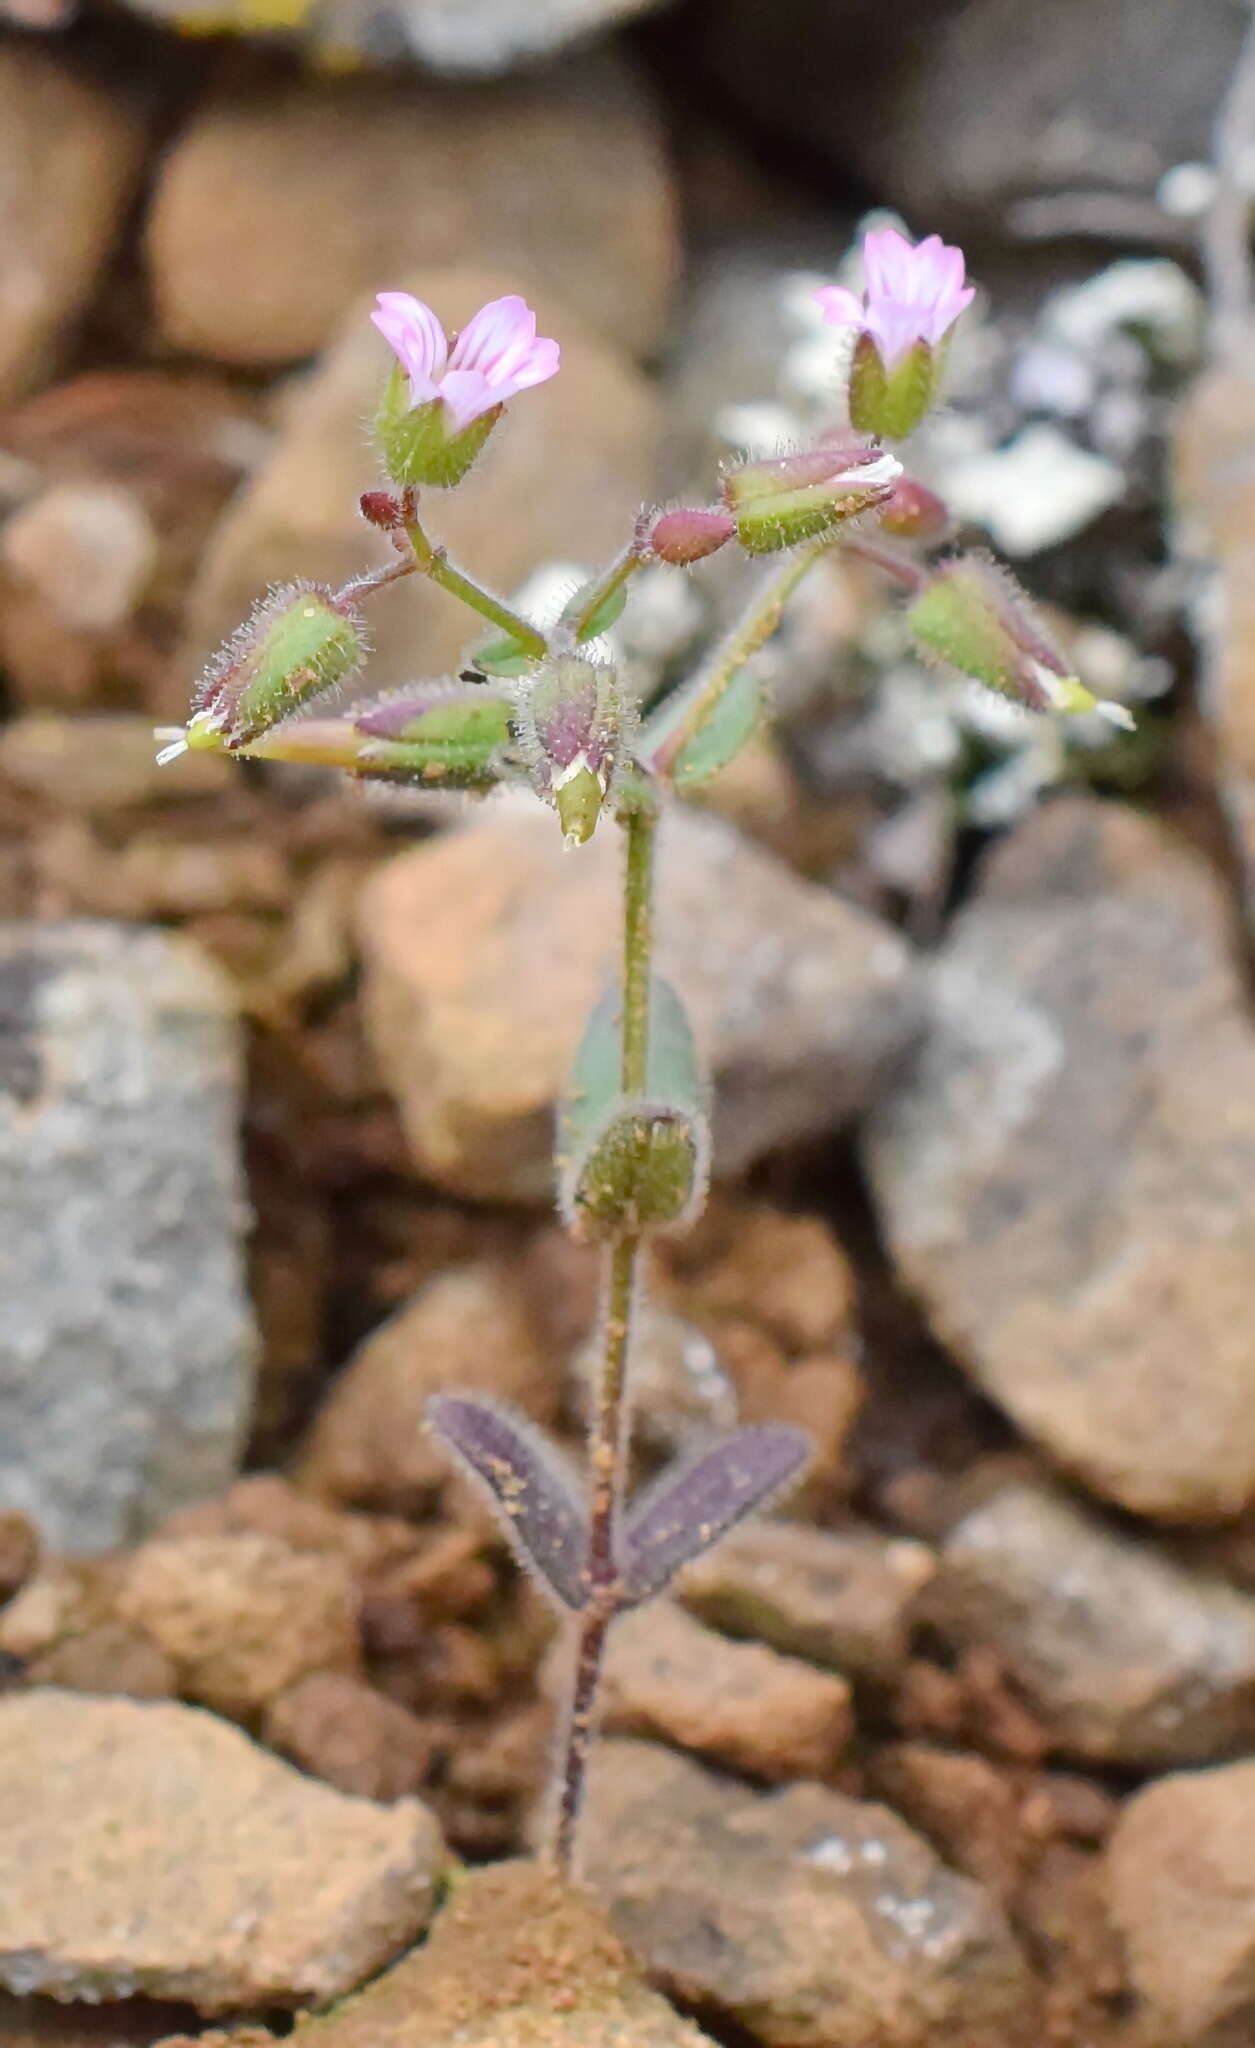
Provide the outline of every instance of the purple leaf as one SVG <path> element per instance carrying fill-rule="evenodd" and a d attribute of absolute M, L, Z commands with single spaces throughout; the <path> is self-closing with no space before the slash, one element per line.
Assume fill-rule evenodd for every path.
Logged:
<path fill-rule="evenodd" d="M 746 1516 L 770 1502 L 799 1477 L 814 1448 L 806 1432 L 786 1424 L 747 1425 L 680 1466 L 664 1472 L 630 1509 L 619 1546 L 626 1605 L 637 1605 L 663 1590 L 683 1565 L 704 1552 Z"/>
<path fill-rule="evenodd" d="M 530 1423 L 492 1402 L 443 1393 L 429 1400 L 426 1412 L 429 1425 L 451 1449 L 470 1476 L 477 1481 L 501 1519 L 507 1537 L 524 1567 L 532 1570 L 561 1605 L 576 1612 L 586 1600 L 583 1575 L 587 1546 L 587 1514 L 577 1483 L 557 1451 Z"/>

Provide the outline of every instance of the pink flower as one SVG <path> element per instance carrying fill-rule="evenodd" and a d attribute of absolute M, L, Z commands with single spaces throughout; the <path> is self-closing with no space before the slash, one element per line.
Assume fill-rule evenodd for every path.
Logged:
<path fill-rule="evenodd" d="M 873 338 L 886 370 L 890 372 L 918 341 L 935 348 L 974 297 L 974 288 L 964 285 L 965 265 L 962 250 L 946 245 L 934 234 L 915 247 L 893 229 L 865 236 L 863 250 L 865 289 L 862 299 L 844 287 L 826 287 L 816 294 L 829 323 L 860 328 Z"/>
<path fill-rule="evenodd" d="M 559 346 L 555 340 L 536 337 L 536 316 L 521 296 L 509 295 L 480 307 L 450 346 L 442 325 L 431 309 L 407 292 L 380 293 L 371 319 L 392 348 L 408 378 L 413 406 L 440 399 L 446 405 L 454 430 L 461 432 L 476 419 L 516 394 L 555 375 L 559 366 Z"/>

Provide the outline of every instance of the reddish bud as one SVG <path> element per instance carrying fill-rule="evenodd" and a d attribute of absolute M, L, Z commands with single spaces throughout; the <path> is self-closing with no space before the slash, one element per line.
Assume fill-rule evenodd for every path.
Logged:
<path fill-rule="evenodd" d="M 404 508 L 399 498 L 387 490 L 378 489 L 364 492 L 359 499 L 359 512 L 366 522 L 386 532 L 395 531 L 404 521 Z"/>
<path fill-rule="evenodd" d="M 736 536 L 736 523 L 727 513 L 716 508 L 684 507 L 644 516 L 637 528 L 637 543 L 643 556 L 677 566 L 687 566 L 714 553 Z"/>
<path fill-rule="evenodd" d="M 880 526 L 883 531 L 903 538 L 932 543 L 944 539 L 951 529 L 952 521 L 946 504 L 937 494 L 915 480 L 905 476 L 898 479 L 889 498 L 880 510 Z"/>

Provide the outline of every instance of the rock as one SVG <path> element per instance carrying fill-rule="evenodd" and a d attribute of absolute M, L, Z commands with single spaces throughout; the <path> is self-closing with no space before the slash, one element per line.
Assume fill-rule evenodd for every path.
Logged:
<path fill-rule="evenodd" d="M 69 2008 L 52 2000 L 15 1998 L 0 1992 L 0 2036 L 5 2048 L 156 2048 L 187 2015 L 183 2009 L 160 2006 L 153 2001 L 133 2000 L 89 2008 Z M 238 2048 L 249 2048 L 242 2041 Z"/>
<path fill-rule="evenodd" d="M 133 1994 L 188 2001 L 206 2014 L 242 2008 L 322 2003 L 346 1993 L 423 1931 L 443 1861 L 438 1830 L 417 1801 L 382 1810 L 310 1782 L 210 1715 L 179 1705 L 103 1701 L 43 1690 L 0 1700 L 0 1979 L 9 1989 L 93 2002 Z"/>
<path fill-rule="evenodd" d="M 133 93 L 103 84 L 59 50 L 30 39 L 8 38 L 0 49 L 0 188 L 4 193 L 5 232 L 0 272 L 0 402 L 18 397 L 38 379 L 85 309 L 120 230 L 142 166 L 147 125 Z"/>
<path fill-rule="evenodd" d="M 151 931 L 75 923 L 0 926 L 0 1293 L 5 1303 L 0 1339 L 5 1425 L 0 1454 L 0 1506 L 29 1514 L 51 1546 L 97 1551 L 135 1536 L 180 1502 L 211 1491 L 232 1477 L 246 1427 L 252 1382 L 252 1333 L 243 1290 L 242 1239 L 245 1225 L 237 1147 L 239 1049 L 231 999 L 221 975 L 191 943 Z"/>
<path fill-rule="evenodd" d="M 310 1490 L 329 1500 L 405 1512 L 428 1507 L 450 1477 L 449 1456 L 424 1427 L 428 1397 L 443 1388 L 494 1396 L 520 1408 L 542 1423 L 553 1419 L 561 1392 L 561 1377 L 538 1348 L 508 1264 L 486 1258 L 441 1273 L 364 1342 L 345 1367 L 323 1403 L 302 1454 L 299 1476 Z"/>
<path fill-rule="evenodd" d="M 0 529 L 0 564 L 14 579 L 38 592 L 61 623 L 76 633 L 104 633 L 119 628 L 134 612 L 156 567 L 158 540 L 142 503 L 132 494 L 110 483 L 54 484 L 16 512 Z"/>
<path fill-rule="evenodd" d="M 876 1750 L 871 1771 L 875 1790 L 903 1817 L 927 1837 L 950 1864 L 984 1884 L 1002 1904 L 1010 1906 L 1024 1874 L 1026 1843 L 1020 1800 L 1008 1776 L 983 1757 L 935 1748 L 920 1742 L 903 1742 Z"/>
<path fill-rule="evenodd" d="M 709 2048 L 707 2038 L 640 1981 L 622 1946 L 585 1892 L 564 1886 L 538 1863 L 511 1862 L 460 1873 L 426 1943 L 348 2004 L 319 2022 L 327 2048 L 412 2048 L 418 2014 L 423 2048 Z M 165 2048 L 195 2048 L 190 2041 Z"/>
<path fill-rule="evenodd" d="M 137 1700 L 172 1699 L 179 1693 L 179 1679 L 174 1663 L 159 1645 L 143 1632 L 111 1619 L 100 1619 L 58 1637 L 25 1665 L 25 1677 L 32 1686 L 53 1686 L 80 1693 Z"/>
<path fill-rule="evenodd" d="M 886 1809 L 807 1783 L 766 1796 L 753 1794 L 685 1759 L 644 1744 L 610 1740 L 597 1753 L 585 1822 L 587 1875 L 631 1949 L 670 1994 L 732 2022 L 771 2048 L 929 2048 L 948 2038 L 971 2048 L 1014 2048 L 1035 2038 L 1034 1998 L 1028 1973 L 1000 1912 L 975 1883 L 946 1869 L 922 1840 Z"/>
<path fill-rule="evenodd" d="M 37 1533 L 26 1516 L 19 1513 L 2 1513 L 0 1517 L 0 1605 L 19 1591 L 35 1570 L 39 1557 L 39 1545 Z"/>
<path fill-rule="evenodd" d="M 665 1244 L 664 1253 L 668 1275 L 683 1287 L 689 1310 L 706 1318 L 749 1317 L 791 1356 L 826 1352 L 853 1341 L 856 1321 L 856 1278 L 852 1264 L 823 1216 L 788 1212 L 764 1201 L 724 1198 L 709 1205 L 692 1230 Z"/>
<path fill-rule="evenodd" d="M 1183 1570 L 1143 1536 L 1121 1533 L 1079 1506 L 1045 1488 L 1018 1482 L 1001 1489 L 958 1521 L 943 1546 L 940 1570 L 925 1598 L 926 1615 L 960 1645 L 991 1648 L 1059 1751 L 1092 1761 L 1150 1768 L 1223 1756 L 1255 1742 L 1255 1599 L 1226 1585 Z"/>
<path fill-rule="evenodd" d="M 541 0 L 470 0 L 404 0 L 398 16 L 408 46 L 423 64 L 439 72 L 493 74 L 549 53 L 651 9 L 659 0 Z"/>
<path fill-rule="evenodd" d="M 318 1670 L 302 1678 L 272 1702 L 264 1726 L 265 1741 L 307 1771 L 347 1793 L 387 1803 L 420 1790 L 432 1762 L 435 1747 L 431 1730 L 407 1709 L 348 1673 Z"/>
<path fill-rule="evenodd" d="M 220 753 L 193 751 L 180 760 L 177 782 L 156 761 L 152 721 L 141 713 L 99 712 L 75 715 L 35 711 L 13 718 L 0 729 L 0 782 L 57 810 L 107 817 L 163 801 L 221 794 L 229 789 L 237 766 Z"/>
<path fill-rule="evenodd" d="M 647 353 L 661 340 L 677 259 L 673 205 L 658 119 L 642 86 L 625 65 L 606 54 L 568 61 L 556 72 L 493 87 L 436 85 L 410 75 L 394 81 L 264 74 L 209 94 L 173 145 L 160 173 L 147 230 L 147 251 L 161 335 L 173 346 L 239 365 L 281 364 L 311 356 L 325 345 L 357 298 L 470 261 L 509 271 L 499 290 L 535 291 L 543 332 L 562 334 L 554 299 L 626 349 Z"/>
<path fill-rule="evenodd" d="M 681 1603 L 702 1620 L 733 1637 L 761 1641 L 792 1658 L 802 1658 L 858 1681 L 890 1684 L 905 1664 L 913 1608 L 936 1568 L 932 1552 L 922 1543 L 883 1535 L 870 1527 L 826 1531 L 787 1521 L 757 1520 L 731 1534 L 685 1569 L 674 1589 Z"/>
<path fill-rule="evenodd" d="M 115 1603 L 121 1619 L 143 1630 L 172 1660 L 183 1695 L 231 1718 L 247 1719 L 304 1675 L 314 1671 L 352 1672 L 360 1661 L 353 1582 L 343 1558 L 299 1552 L 265 1535 L 240 1534 L 153 1540 L 126 1560 Z"/>
<path fill-rule="evenodd" d="M 583 1024 L 614 964 L 620 851 L 615 830 L 603 828 L 576 858 L 568 857 L 550 814 L 500 810 L 394 860 L 378 871 L 362 895 L 366 1019 L 385 1080 L 397 1099 L 416 1163 L 436 1184 L 481 1198 L 541 1201 L 550 1196 L 552 1118 Z M 886 1064 L 915 1028 L 914 991 L 907 947 L 884 925 L 792 874 L 718 822 L 677 806 L 663 824 L 658 912 L 659 968 L 680 990 L 714 1075 L 715 1171 L 734 1176 L 769 1148 L 834 1127 L 865 1103 Z"/>
<path fill-rule="evenodd" d="M 491 587 L 509 590 L 544 559 L 597 561 L 619 549 L 651 487 L 658 426 L 658 403 L 648 383 L 617 350 L 555 307 L 551 331 L 561 332 L 562 373 L 511 410 L 466 488 L 441 503 L 432 523 L 452 554 Z M 340 339 L 292 402 L 275 452 L 231 506 L 214 535 L 190 598 L 181 672 L 167 708 L 172 717 L 184 717 L 189 680 L 270 583 L 298 576 L 337 583 L 388 556 L 388 543 L 365 526 L 356 511 L 359 494 L 376 480 L 377 468 L 363 429 L 382 387 L 387 355 L 361 304 Z M 415 578 L 387 593 L 372 609 L 370 683 L 386 686 L 453 667 L 488 630 L 450 597 Z M 493 272 L 435 271 L 395 280 L 415 284 L 450 322 L 464 320 L 478 305 L 528 282 L 516 269 Z"/>
<path fill-rule="evenodd" d="M 931 1024 L 918 1059 L 872 1121 L 867 1152 L 873 1186 L 898 1272 L 965 1366 L 1026 1432 L 1094 1489 L 1133 1511 L 1178 1520 L 1232 1517 L 1255 1497 L 1255 1354 L 1247 1338 L 1255 1306 L 1255 1037 L 1230 945 L 1223 891 L 1201 860 L 1157 826 L 1118 806 L 1071 798 L 1044 807 L 997 849 L 941 954 L 931 983 Z"/>
<path fill-rule="evenodd" d="M 1179 558 L 1206 567 L 1206 582 L 1193 611 L 1207 677 L 1201 702 L 1215 729 L 1218 779 L 1242 862 L 1249 920 L 1255 926 L 1255 657 L 1255 606 L 1248 569 L 1255 524 L 1255 382 L 1246 367 L 1246 353 L 1236 348 L 1233 359 L 1214 366 L 1195 385 L 1179 415 L 1175 432 L 1176 548 Z"/>
<path fill-rule="evenodd" d="M 601 1697 L 602 1724 L 607 1735 L 637 1735 L 669 1741 L 733 1770 L 769 1781 L 829 1776 L 847 1744 L 852 1728 L 850 1689 L 843 1679 L 758 1644 L 730 1642 L 693 1618 L 671 1600 L 659 1600 L 620 1618 L 611 1634 Z M 566 1684 L 568 1645 L 559 1645 L 552 1672 Z"/>
<path fill-rule="evenodd" d="M 1239 2048 L 1255 2027 L 1255 1879 L 1249 1850 L 1255 1819 L 1255 1762 L 1248 1760 L 1212 1770 L 1172 1775 L 1148 1787 L 1127 1804 L 1111 1840 L 1106 1863 L 1106 1903 L 1124 1944 L 1129 1977 L 1154 2040 L 1172 2041 L 1174 2048 Z"/>
<path fill-rule="evenodd" d="M 981 525 L 1000 551 L 1017 558 L 1029 557 L 1072 538 L 1122 499 L 1127 481 L 1119 464 L 1078 446 L 1053 424 L 1041 422 L 1026 426 L 1011 442 L 994 450 L 975 452 L 967 459 L 956 461 L 947 474 L 947 498 L 956 519 Z"/>
<path fill-rule="evenodd" d="M 1221 0 L 1113 0 L 1099 12 L 1082 0 L 1057 0 L 1049 12 L 1027 18 L 1018 0 L 968 0 L 914 17 L 910 25 L 872 0 L 792 0 L 767 10 L 752 0 L 733 0 L 710 18 L 700 55 L 756 116 L 780 130 L 795 146 L 808 145 L 912 216 L 917 231 L 999 229 L 1033 238 L 1101 235 L 1115 242 L 1160 241 L 1174 231 L 1173 218 L 1156 203 L 1160 179 L 1176 165 L 1211 158 L 1213 119 L 1241 44 L 1242 20 Z"/>

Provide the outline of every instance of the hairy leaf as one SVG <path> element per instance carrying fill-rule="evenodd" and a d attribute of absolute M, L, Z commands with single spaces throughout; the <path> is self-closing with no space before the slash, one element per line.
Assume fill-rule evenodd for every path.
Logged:
<path fill-rule="evenodd" d="M 787 1424 L 747 1425 L 679 1467 L 664 1472 L 630 1509 L 620 1541 L 620 1568 L 628 1604 L 639 1604 L 663 1590 L 682 1566 L 703 1553 L 746 1516 L 770 1502 L 799 1477 L 813 1450 L 807 1432 Z"/>
<path fill-rule="evenodd" d="M 584 1604 L 583 1570 L 587 1547 L 587 1516 L 577 1483 L 555 1448 L 531 1424 L 494 1403 L 451 1394 L 435 1395 L 427 1405 L 427 1420 L 479 1485 L 499 1515 L 506 1534 L 522 1564 L 533 1571 L 561 1605 L 575 1612 Z"/>

